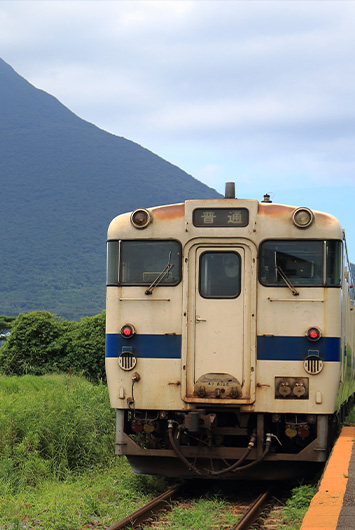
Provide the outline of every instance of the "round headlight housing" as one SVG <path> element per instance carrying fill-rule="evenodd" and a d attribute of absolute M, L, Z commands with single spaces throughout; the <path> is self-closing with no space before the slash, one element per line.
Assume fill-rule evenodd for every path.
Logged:
<path fill-rule="evenodd" d="M 134 227 L 138 229 L 143 229 L 147 227 L 151 222 L 152 218 L 150 213 L 148 210 L 144 209 L 138 209 L 131 213 L 131 222 Z"/>
<path fill-rule="evenodd" d="M 292 219 L 294 224 L 299 228 L 308 228 L 312 223 L 314 219 L 314 215 L 312 211 L 310 209 L 303 207 L 299 208 L 297 208 L 293 213 Z"/>

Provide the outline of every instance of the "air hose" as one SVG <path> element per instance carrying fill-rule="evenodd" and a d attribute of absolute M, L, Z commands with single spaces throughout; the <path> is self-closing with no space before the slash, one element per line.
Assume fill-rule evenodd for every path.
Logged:
<path fill-rule="evenodd" d="M 250 452 L 252 447 L 250 447 L 250 441 L 249 443 L 247 451 L 243 457 L 232 465 L 219 471 L 213 472 L 211 470 L 210 474 L 213 476 L 220 476 L 230 472 L 237 472 L 245 470 L 250 468 L 260 463 L 266 456 L 269 452 L 271 444 L 272 438 L 271 434 L 266 434 L 266 442 L 264 451 L 262 455 L 257 459 L 243 466 L 241 465 L 245 460 Z"/>
<path fill-rule="evenodd" d="M 272 439 L 272 435 L 268 433 L 266 435 L 266 439 L 265 448 L 261 457 L 246 465 L 242 465 L 249 455 L 256 442 L 256 435 L 254 431 L 251 437 L 247 448 L 244 454 L 240 459 L 230 466 L 218 471 L 208 471 L 208 474 L 214 476 L 220 476 L 230 472 L 241 471 L 254 466 L 261 462 L 269 452 Z M 184 456 L 179 446 L 174 437 L 173 426 L 173 421 L 169 419 L 168 426 L 169 440 L 174 451 L 178 458 L 191 470 L 200 475 L 205 475 L 193 464 Z"/>
<path fill-rule="evenodd" d="M 202 473 L 198 470 L 194 464 L 190 463 L 187 459 L 182 453 L 174 437 L 173 428 L 173 422 L 174 421 L 170 420 L 168 422 L 168 426 L 169 440 L 173 449 L 175 453 L 178 457 L 189 469 L 189 470 L 193 470 L 196 474 L 201 475 Z"/>
<path fill-rule="evenodd" d="M 230 466 L 221 470 L 217 471 L 211 471 L 210 474 L 214 476 L 217 476 L 222 475 L 228 472 L 232 472 L 237 469 L 241 469 L 241 467 L 243 463 L 247 458 L 255 444 L 256 440 L 256 435 L 254 431 L 251 437 L 246 451 L 242 457 L 240 459 Z M 251 464 L 247 464 L 247 465 L 242 467 L 242 469 L 249 466 Z M 257 464 L 258 460 L 254 462 Z"/>

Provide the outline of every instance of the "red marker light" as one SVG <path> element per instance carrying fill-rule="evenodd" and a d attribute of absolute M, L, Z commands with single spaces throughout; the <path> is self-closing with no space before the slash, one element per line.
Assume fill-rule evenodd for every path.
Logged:
<path fill-rule="evenodd" d="M 131 338 L 136 332 L 134 327 L 130 324 L 127 324 L 123 326 L 120 331 L 121 336 L 127 339 Z"/>
<path fill-rule="evenodd" d="M 317 328 L 309 328 L 307 332 L 307 336 L 309 340 L 313 341 L 317 341 L 320 337 L 321 335 L 320 330 Z"/>

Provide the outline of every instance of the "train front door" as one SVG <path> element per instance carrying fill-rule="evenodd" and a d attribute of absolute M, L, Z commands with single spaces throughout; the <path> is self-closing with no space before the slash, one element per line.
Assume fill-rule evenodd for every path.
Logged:
<path fill-rule="evenodd" d="M 188 309 L 187 383 L 186 388 L 186 397 L 188 401 L 202 402 L 206 399 L 231 402 L 250 401 L 251 393 L 252 351 L 251 331 L 253 327 L 250 314 L 253 294 L 256 290 L 251 287 L 253 274 L 251 251 L 246 245 L 224 246 L 195 245 L 190 249 L 189 262 L 189 289 L 190 301 Z"/>

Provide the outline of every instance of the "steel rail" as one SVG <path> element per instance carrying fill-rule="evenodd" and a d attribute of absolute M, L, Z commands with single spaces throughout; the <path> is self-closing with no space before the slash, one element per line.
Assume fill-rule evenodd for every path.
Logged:
<path fill-rule="evenodd" d="M 180 485 L 167 491 L 155 498 L 150 501 L 145 505 L 128 516 L 109 527 L 107 530 L 119 530 L 124 529 L 129 526 L 130 528 L 134 528 L 138 525 L 145 521 L 151 514 L 162 509 L 162 504 L 166 509 L 168 506 L 168 502 L 179 492 L 183 485 Z"/>
<path fill-rule="evenodd" d="M 230 530 L 247 530 L 253 523 L 264 506 L 270 494 L 270 490 L 268 490 L 263 493 L 259 495 L 255 501 L 251 504 L 246 512 L 237 522 L 234 526 L 232 526 Z"/>

